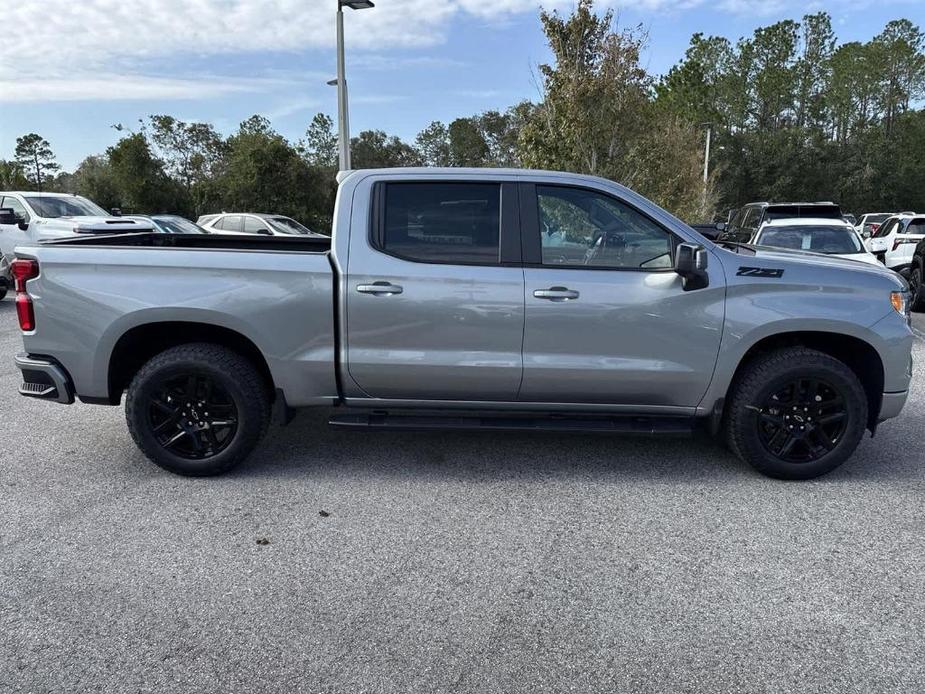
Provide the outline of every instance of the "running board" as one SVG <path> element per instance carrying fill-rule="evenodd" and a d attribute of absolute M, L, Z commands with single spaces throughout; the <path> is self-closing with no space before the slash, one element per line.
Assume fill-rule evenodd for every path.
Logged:
<path fill-rule="evenodd" d="M 592 432 L 654 436 L 691 436 L 696 421 L 691 417 L 680 417 L 629 415 L 597 416 L 572 416 L 548 415 L 543 417 L 499 415 L 421 415 L 374 413 L 370 414 L 344 414 L 331 416 L 329 426 L 373 430 L 470 430 L 513 431 Z"/>

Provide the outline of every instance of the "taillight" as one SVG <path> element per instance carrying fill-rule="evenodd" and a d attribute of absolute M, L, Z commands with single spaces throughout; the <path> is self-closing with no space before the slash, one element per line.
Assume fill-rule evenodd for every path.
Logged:
<path fill-rule="evenodd" d="M 35 320 L 33 303 L 31 298 L 26 291 L 26 282 L 39 276 L 39 265 L 37 261 L 32 259 L 17 259 L 12 262 L 10 268 L 16 294 L 15 302 L 17 314 L 21 330 L 27 332 L 35 330 Z"/>
<path fill-rule="evenodd" d="M 899 246 L 907 244 L 918 243 L 919 239 L 902 238 L 898 238 L 894 240 L 892 249 L 895 253 Z"/>

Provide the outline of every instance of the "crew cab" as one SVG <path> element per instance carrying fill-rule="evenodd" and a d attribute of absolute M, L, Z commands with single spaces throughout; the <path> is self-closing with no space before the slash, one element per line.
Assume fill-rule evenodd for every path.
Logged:
<path fill-rule="evenodd" d="M 231 469 L 253 451 L 272 419 L 285 423 L 298 407 L 335 407 L 330 424 L 350 428 L 459 428 L 689 435 L 697 426 L 723 435 L 734 453 L 768 476 L 805 479 L 828 472 L 849 457 L 867 430 L 900 413 L 910 384 L 912 342 L 905 281 L 883 268 L 811 253 L 712 243 L 670 214 L 627 188 L 603 179 L 566 173 L 494 169 L 388 169 L 355 171 L 339 178 L 332 238 L 145 234 L 85 238 L 18 247 L 14 268 L 17 308 L 25 349 L 15 360 L 23 376 L 22 395 L 65 403 L 124 404 L 128 427 L 137 445 L 154 463 L 179 474 L 212 475 Z"/>
<path fill-rule="evenodd" d="M 9 267 L 15 246 L 27 243 L 69 237 L 78 234 L 115 233 L 129 231 L 152 231 L 152 224 L 112 216 L 86 198 L 70 194 L 42 192 L 0 192 L 0 300 L 12 285 Z"/>

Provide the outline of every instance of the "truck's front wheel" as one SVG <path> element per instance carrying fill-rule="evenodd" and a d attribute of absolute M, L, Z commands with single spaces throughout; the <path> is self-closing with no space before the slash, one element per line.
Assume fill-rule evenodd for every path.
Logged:
<path fill-rule="evenodd" d="M 764 474 L 780 479 L 808 479 L 825 474 L 836 468 L 852 454 L 860 442 L 867 424 L 868 411 L 866 394 L 857 376 L 842 362 L 822 352 L 801 347 L 777 350 L 757 357 L 743 368 L 734 386 L 728 409 L 727 434 L 730 446 L 737 456 Z"/>
<path fill-rule="evenodd" d="M 131 435 L 144 454 L 158 465 L 174 473 L 192 476 L 207 476 L 221 474 L 233 468 L 248 456 L 259 442 L 268 425 L 270 412 L 268 390 L 253 364 L 237 353 L 219 345 L 196 343 L 171 348 L 154 357 L 141 368 L 129 386 L 126 402 L 126 418 Z"/>

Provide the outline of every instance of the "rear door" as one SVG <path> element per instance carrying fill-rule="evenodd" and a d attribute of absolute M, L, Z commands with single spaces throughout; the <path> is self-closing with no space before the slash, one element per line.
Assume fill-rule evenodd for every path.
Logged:
<path fill-rule="evenodd" d="M 709 287 L 685 292 L 680 277 L 672 270 L 674 249 L 679 238 L 631 205 L 604 191 L 580 187 L 524 184 L 521 214 L 524 224 L 525 293 L 524 376 L 519 399 L 534 402 L 615 404 L 638 408 L 642 406 L 694 407 L 699 403 L 711 380 L 720 342 L 724 313 L 725 279 L 718 261 L 709 268 Z"/>
<path fill-rule="evenodd" d="M 352 223 L 346 285 L 346 335 L 347 373 L 364 394 L 373 398 L 428 400 L 515 401 L 521 380 L 524 306 L 516 184 L 488 180 L 402 179 L 391 181 L 387 178 L 369 188 L 371 214 Z"/>

